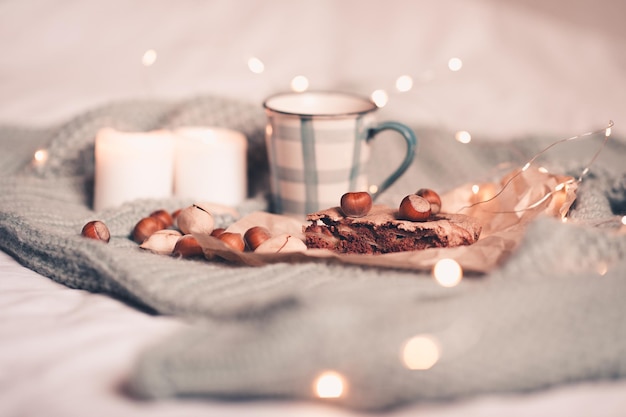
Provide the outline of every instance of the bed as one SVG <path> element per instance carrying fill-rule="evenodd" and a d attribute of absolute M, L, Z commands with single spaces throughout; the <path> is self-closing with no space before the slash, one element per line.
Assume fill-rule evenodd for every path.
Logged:
<path fill-rule="evenodd" d="M 55 2 L 31 0 L 0 4 L 0 170 L 2 174 L 0 208 L 0 414 L 20 416 L 319 415 L 337 416 L 426 414 L 435 416 L 512 415 L 620 416 L 626 409 L 626 329 L 622 323 L 626 242 L 625 106 L 626 34 L 620 21 L 625 6 L 616 1 L 587 4 L 476 0 L 465 2 L 324 2 L 252 1 L 237 5 L 230 2 Z M 209 262 L 164 259 L 139 251 L 127 236 L 136 220 L 155 208 L 175 209 L 189 202 L 176 199 L 144 200 L 97 212 L 91 208 L 94 133 L 103 126 L 140 130 L 196 124 L 229 126 L 245 132 L 254 155 L 263 155 L 263 99 L 272 93 L 302 87 L 314 90 L 341 90 L 366 95 L 383 92 L 379 117 L 407 122 L 417 133 L 420 148 L 408 172 L 379 198 L 391 203 L 417 186 L 446 191 L 498 177 L 538 155 L 553 173 L 583 177 L 566 221 L 540 217 L 530 223 L 510 253 L 490 273 L 468 274 L 456 288 L 443 288 L 432 279 L 430 272 L 318 262 L 242 267 Z M 410 333 L 435 334 L 445 347 L 439 363 L 424 372 L 409 372 L 398 364 L 396 349 Z M 112 246 L 80 240 L 80 226 L 97 215 L 111 225 Z M 325 399 L 311 386 L 323 370 L 337 370 L 344 378 L 345 394 Z M 383 175 L 385 165 L 402 151 L 401 145 L 385 138 L 376 141 L 374 175 Z M 264 207 L 266 184 L 261 174 L 241 212 Z M 33 157 L 42 148 L 48 153 L 44 164 Z M 217 219 L 225 225 L 237 220 L 226 215 Z"/>

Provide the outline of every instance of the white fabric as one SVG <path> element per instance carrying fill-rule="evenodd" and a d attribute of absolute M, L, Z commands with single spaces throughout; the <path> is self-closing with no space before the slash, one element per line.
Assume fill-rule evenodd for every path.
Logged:
<path fill-rule="evenodd" d="M 306 75 L 311 89 L 340 89 L 367 94 L 382 88 L 390 94 L 385 113 L 405 121 L 422 122 L 504 139 L 527 133 L 567 135 L 588 131 L 612 118 L 616 121 L 615 133 L 624 132 L 626 109 L 626 27 L 621 21 L 626 12 L 626 3 L 619 0 L 583 2 L 528 0 L 501 2 L 490 0 L 446 1 L 406 0 L 343 1 L 259 0 L 242 2 L 181 0 L 174 3 L 165 0 L 128 2 L 123 0 L 61 1 L 32 0 L 0 3 L 0 96 L 4 102 L 0 109 L 0 120 L 44 123 L 71 116 L 89 107 L 118 98 L 186 96 L 203 93 L 217 93 L 258 102 L 271 93 L 289 89 L 293 76 Z M 396 78 L 405 73 L 414 77 L 413 90 L 403 94 L 395 91 Z M 257 57 L 266 65 L 263 74 L 251 73 L 246 62 L 250 57 Z M 158 53 L 154 64 L 146 68 L 142 63 L 143 53 L 152 48 Z M 452 73 L 447 66 L 451 57 L 461 58 L 462 70 Z"/>

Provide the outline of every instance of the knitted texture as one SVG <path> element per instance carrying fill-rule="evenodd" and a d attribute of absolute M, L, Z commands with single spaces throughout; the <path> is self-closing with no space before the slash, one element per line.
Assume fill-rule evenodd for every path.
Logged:
<path fill-rule="evenodd" d="M 487 276 L 466 277 L 457 288 L 442 288 L 425 273 L 360 267 L 321 262 L 244 267 L 213 261 L 176 259 L 144 252 L 128 237 L 135 222 L 157 208 L 177 209 L 191 202 L 174 199 L 133 201 L 98 213 L 91 210 L 94 136 L 99 128 L 108 126 L 123 130 L 146 130 L 194 125 L 225 126 L 243 131 L 249 139 L 251 198 L 238 208 L 241 214 L 267 207 L 267 165 L 263 140 L 264 119 L 260 107 L 213 97 L 201 97 L 179 102 L 135 102 L 117 103 L 87 112 L 55 128 L 38 131 L 8 127 L 0 129 L 0 248 L 28 267 L 70 287 L 109 294 L 153 312 L 179 316 L 193 323 L 189 327 L 145 352 L 138 361 L 129 385 L 135 394 L 150 397 L 201 395 L 223 398 L 316 398 L 311 385 L 321 371 L 331 369 L 345 376 L 346 392 L 332 403 L 360 409 L 379 410 L 421 400 L 446 400 L 487 393 L 535 390 L 559 384 L 626 377 L 626 302 L 626 234 L 619 232 L 626 205 L 626 176 L 623 171 L 626 148 L 618 139 L 611 140 L 581 185 L 568 224 L 544 217 L 531 224 L 520 247 L 502 267 Z M 520 166 L 555 138 L 526 138 L 504 143 L 473 142 L 469 145 L 458 144 L 449 133 L 416 128 L 420 149 L 408 172 L 379 199 L 381 203 L 396 204 L 404 195 L 426 186 L 443 192 L 468 181 L 483 181 L 503 172 L 495 168 Z M 577 176 L 599 144 L 591 138 L 580 145 L 568 146 L 545 155 L 539 162 L 555 172 Z M 417 335 L 426 335 L 438 345 L 439 359 L 429 370 L 407 370 L 400 357 L 406 340 Z M 403 143 L 384 137 L 374 140 L 370 179 L 383 178 L 403 153 Z M 107 245 L 80 237 L 82 225 L 96 217 L 110 226 L 111 240 Z M 48 161 L 39 167 L 29 163 L 35 149 L 44 145 L 48 151 Z M 217 224 L 223 227 L 236 219 L 218 215 Z"/>

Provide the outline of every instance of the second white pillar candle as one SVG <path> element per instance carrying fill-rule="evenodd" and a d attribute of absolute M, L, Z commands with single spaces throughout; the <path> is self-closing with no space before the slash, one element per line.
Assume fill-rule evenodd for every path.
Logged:
<path fill-rule="evenodd" d="M 216 203 L 231 206 L 235 206 L 244 201 L 247 196 L 247 140 L 243 133 L 231 129 L 208 127 L 188 127 L 175 130 L 176 140 L 176 153 L 174 195 L 178 197 L 192 198 L 196 200 Z"/>

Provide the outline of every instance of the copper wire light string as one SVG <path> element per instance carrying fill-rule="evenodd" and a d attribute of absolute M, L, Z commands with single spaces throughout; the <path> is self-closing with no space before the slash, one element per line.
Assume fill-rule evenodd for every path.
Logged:
<path fill-rule="evenodd" d="M 605 137 L 602 144 L 595 153 L 589 162 L 582 171 L 577 179 L 572 178 L 559 184 L 551 191 L 545 195 L 539 200 L 525 208 L 517 210 L 509 211 L 510 213 L 523 211 L 535 208 L 545 201 L 555 193 L 564 189 L 567 185 L 575 183 L 580 183 L 585 175 L 589 172 L 590 168 L 596 160 L 606 144 L 611 133 L 611 129 L 614 125 L 614 121 L 610 120 L 604 128 L 588 132 L 567 138 L 559 140 L 549 145 L 531 158 L 520 170 L 510 177 L 498 192 L 493 196 L 488 199 L 474 203 L 463 207 L 458 211 L 462 211 L 494 200 L 500 196 L 513 181 L 525 171 L 541 156 L 557 145 L 574 140 L 580 139 L 598 134 L 604 132 Z M 500 211 L 495 213 L 508 213 Z"/>

